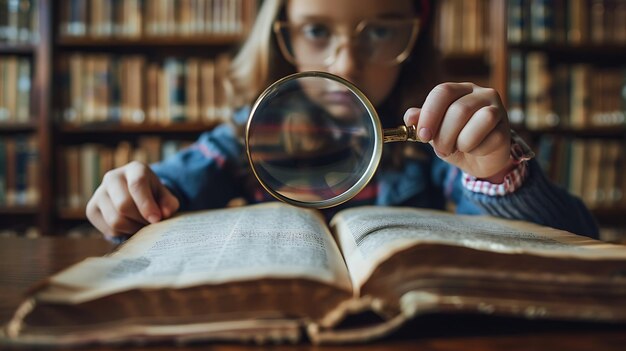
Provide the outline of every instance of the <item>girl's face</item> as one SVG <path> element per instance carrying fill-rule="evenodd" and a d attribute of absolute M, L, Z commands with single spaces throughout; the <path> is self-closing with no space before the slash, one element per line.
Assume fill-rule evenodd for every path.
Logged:
<path fill-rule="evenodd" d="M 315 46 L 306 48 L 312 53 L 307 58 L 306 63 L 296 62 L 297 71 L 323 71 L 337 75 L 351 82 L 361 89 L 375 106 L 380 105 L 388 96 L 396 83 L 400 70 L 400 65 L 382 61 L 386 58 L 380 56 L 396 50 L 393 45 L 399 47 L 405 44 L 401 33 L 405 33 L 403 27 L 394 27 L 398 21 L 400 26 L 406 26 L 407 21 L 415 17 L 412 0 L 395 0 L 391 1 L 369 0 L 289 0 L 287 4 L 287 21 L 290 26 L 298 29 L 298 33 L 315 44 L 319 44 L 319 50 L 315 50 Z M 352 35 L 359 30 L 358 35 Z"/>

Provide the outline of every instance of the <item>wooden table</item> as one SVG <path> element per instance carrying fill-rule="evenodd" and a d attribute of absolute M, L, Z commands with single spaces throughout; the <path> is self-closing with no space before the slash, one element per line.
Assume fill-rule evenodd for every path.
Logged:
<path fill-rule="evenodd" d="M 626 350 L 626 325 L 614 325 L 583 323 L 568 323 L 549 321 L 530 321 L 513 319 L 473 316 L 439 316 L 420 317 L 389 338 L 366 345 L 359 345 L 322 347 L 306 345 L 266 346 L 245 346 L 233 344 L 212 344 L 190 345 L 187 349 L 232 351 L 239 350 L 386 350 L 480 350 L 484 351 L 497 350 Z M 0 238 L 0 324 L 6 323 L 30 286 L 50 275 L 88 256 L 101 255 L 111 250 L 114 246 L 101 239 L 84 238 L 78 239 L 54 237 L 44 237 L 36 239 L 10 238 Z M 171 350 L 173 345 L 152 345 L 154 346 L 132 348 L 138 350 Z M 94 350 L 121 350 L 114 347 L 101 347 Z"/>

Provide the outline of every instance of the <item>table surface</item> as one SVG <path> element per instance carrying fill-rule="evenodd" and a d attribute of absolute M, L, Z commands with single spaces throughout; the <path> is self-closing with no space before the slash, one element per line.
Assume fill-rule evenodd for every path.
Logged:
<path fill-rule="evenodd" d="M 516 319 L 473 316 L 452 316 L 433 315 L 418 318 L 390 337 L 370 344 L 344 346 L 278 345 L 260 346 L 210 343 L 190 345 L 186 347 L 193 350 L 207 349 L 224 351 L 247 350 L 384 350 L 390 349 L 399 350 L 419 349 L 424 350 L 508 350 L 622 350 L 626 350 L 626 325 L 620 325 L 585 323 L 568 323 L 552 321 L 531 321 Z M 35 239 L 15 238 L 0 238 L 0 325 L 6 323 L 30 286 L 50 275 L 86 257 L 105 254 L 114 247 L 102 239 L 90 238 L 43 237 Z M 132 348 L 138 350 L 172 350 L 172 345 L 166 344 Z M 93 350 L 120 350 L 115 347 L 97 347 Z"/>

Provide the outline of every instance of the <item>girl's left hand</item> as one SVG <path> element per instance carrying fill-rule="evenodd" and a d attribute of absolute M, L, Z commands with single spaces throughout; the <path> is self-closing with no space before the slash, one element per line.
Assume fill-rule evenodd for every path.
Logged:
<path fill-rule="evenodd" d="M 456 166 L 472 176 L 495 183 L 501 183 L 505 175 L 515 166 L 510 157 L 510 130 L 507 113 L 503 106 L 499 95 L 494 89 L 480 87 L 471 83 L 444 83 L 437 86 L 430 92 L 421 108 L 411 108 L 406 111 L 404 121 L 406 125 L 416 125 L 418 137 L 424 142 L 429 142 L 439 157 L 445 161 Z"/>

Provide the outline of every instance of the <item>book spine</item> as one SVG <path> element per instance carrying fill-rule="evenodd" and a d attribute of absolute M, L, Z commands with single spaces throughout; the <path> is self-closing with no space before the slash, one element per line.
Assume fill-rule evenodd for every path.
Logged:
<path fill-rule="evenodd" d="M 19 0 L 8 0 L 7 7 L 7 25 L 5 33 L 7 42 L 12 43 L 17 43 L 19 38 L 18 39 L 19 17 Z"/>
<path fill-rule="evenodd" d="M 85 75 L 86 71 L 84 65 L 85 61 L 83 55 L 75 54 L 69 57 L 69 69 L 70 99 L 71 103 L 65 114 L 65 123 L 79 124 L 86 120 L 84 115 L 86 107 L 85 104 L 86 91 L 84 90 L 86 87 L 86 82 Z"/>
<path fill-rule="evenodd" d="M 577 64 L 572 66 L 571 75 L 570 111 L 570 127 L 577 129 L 583 129 L 587 124 L 587 120 L 589 113 L 589 75 L 590 67 L 584 64 Z"/>
<path fill-rule="evenodd" d="M 5 73 L 7 90 L 5 96 L 5 106 L 7 110 L 8 114 L 8 120 L 12 122 L 16 122 L 17 110 L 17 101 L 18 93 L 17 95 L 18 83 L 18 58 L 15 56 L 10 56 L 6 58 L 6 68 Z"/>
<path fill-rule="evenodd" d="M 512 51 L 510 54 L 509 67 L 509 83 L 508 87 L 509 101 L 509 118 L 511 123 L 517 125 L 523 124 L 525 120 L 524 105 L 524 53 L 517 51 Z"/>
<path fill-rule="evenodd" d="M 87 35 L 88 6 L 87 1 L 81 0 L 68 0 L 70 8 L 70 14 L 69 27 L 65 32 L 70 36 L 83 36 Z"/>
<path fill-rule="evenodd" d="M 6 138 L 0 135 L 0 205 L 3 206 L 7 204 L 7 176 L 8 168 L 7 164 L 8 162 L 6 144 Z"/>
<path fill-rule="evenodd" d="M 9 112 L 7 108 L 7 95 L 10 88 L 8 85 L 7 74 L 7 63 L 6 58 L 0 57 L 0 118 L 0 122 L 7 122 L 9 119 Z"/>
<path fill-rule="evenodd" d="M 589 38 L 589 21 L 588 0 L 570 0 L 568 4 L 567 23 L 567 39 L 570 44 L 582 44 L 588 42 Z"/>
<path fill-rule="evenodd" d="M 167 88 L 165 98 L 169 107 L 169 112 L 166 118 L 170 121 L 182 121 L 185 119 L 184 112 L 184 101 L 180 98 L 184 96 L 181 85 L 184 80 L 181 76 L 179 62 L 175 59 L 167 59 L 164 66 L 166 84 Z"/>
<path fill-rule="evenodd" d="M 540 129 L 554 124 L 554 114 L 552 107 L 551 97 L 549 96 L 551 80 L 547 66 L 547 56 L 543 53 L 538 52 L 528 53 L 526 60 L 526 126 L 530 129 Z"/>
<path fill-rule="evenodd" d="M 199 75 L 199 60 L 195 59 L 189 59 L 187 62 L 185 67 L 186 71 L 185 73 L 186 77 L 186 113 L 187 119 L 191 122 L 199 122 L 199 109 L 198 105 L 199 97 L 198 95 L 199 91 L 199 85 L 198 81 Z"/>
<path fill-rule="evenodd" d="M 38 147 L 38 139 L 34 136 L 30 136 L 27 141 L 28 146 L 26 166 L 26 171 L 27 177 L 26 181 L 25 200 L 28 205 L 37 205 L 40 200 L 40 163 Z"/>
<path fill-rule="evenodd" d="M 8 0 L 0 0 L 0 43 L 9 41 L 8 40 L 9 36 L 8 32 L 9 28 L 8 15 Z"/>
<path fill-rule="evenodd" d="M 524 34 L 524 29 L 525 25 L 524 18 L 524 0 L 511 0 L 508 2 L 507 15 L 507 39 L 510 44 L 520 44 L 525 41 Z"/>
<path fill-rule="evenodd" d="M 30 61 L 24 58 L 19 60 L 17 84 L 17 103 L 16 122 L 27 122 L 30 118 L 30 105 L 31 83 L 31 76 Z"/>
<path fill-rule="evenodd" d="M 26 43 L 31 41 L 31 0 L 19 0 L 18 20 L 17 31 L 18 29 L 17 39 L 19 42 Z"/>
<path fill-rule="evenodd" d="M 17 204 L 17 197 L 16 193 L 17 185 L 17 171 L 16 167 L 17 165 L 16 146 L 16 142 L 14 138 L 8 138 L 5 140 L 6 160 L 6 206 L 13 206 Z"/>
<path fill-rule="evenodd" d="M 552 27 L 553 28 L 552 0 L 532 0 L 530 7 L 530 41 L 534 43 L 546 43 L 552 41 L 553 37 Z"/>
<path fill-rule="evenodd" d="M 108 114 L 105 118 L 112 123 L 123 123 L 122 100 L 122 79 L 123 75 L 122 70 L 122 60 L 116 59 L 110 59 L 110 65 L 107 73 L 108 93 L 109 97 L 108 106 Z"/>
<path fill-rule="evenodd" d="M 31 2 L 30 10 L 31 16 L 31 31 L 30 29 L 31 36 L 30 41 L 35 45 L 39 43 L 39 25 L 40 21 L 39 14 L 39 1 L 33 1 L 35 2 Z"/>

